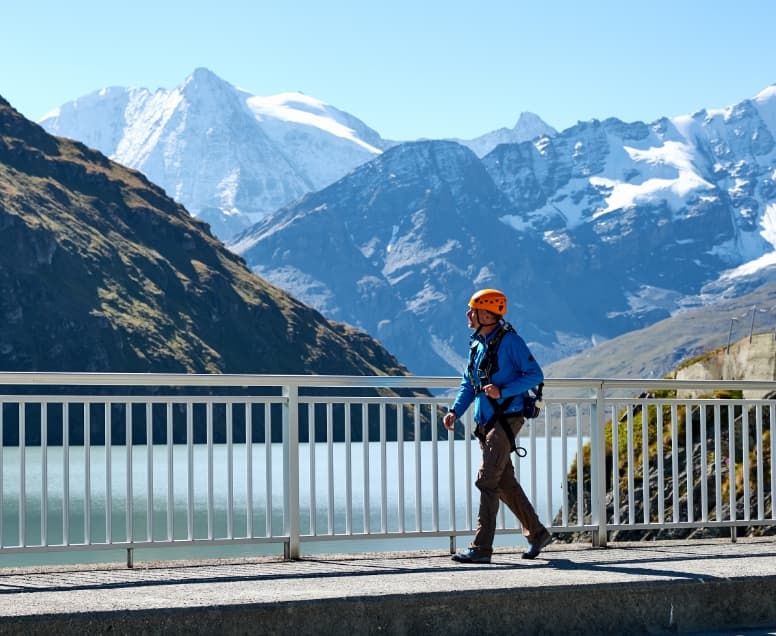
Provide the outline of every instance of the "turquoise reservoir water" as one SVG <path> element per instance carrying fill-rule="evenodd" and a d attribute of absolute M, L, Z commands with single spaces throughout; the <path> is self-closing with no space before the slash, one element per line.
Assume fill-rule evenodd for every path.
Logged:
<path fill-rule="evenodd" d="M 62 543 L 66 533 L 71 543 L 105 542 L 109 532 L 113 541 L 186 540 L 189 535 L 189 496 L 192 502 L 191 534 L 198 544 L 134 549 L 134 560 L 193 559 L 282 554 L 282 544 L 214 545 L 208 538 L 232 537 L 248 537 L 248 495 L 251 491 L 253 535 L 264 536 L 283 534 L 285 470 L 282 445 L 252 446 L 250 490 L 247 447 L 243 444 L 234 444 L 230 458 L 227 445 L 215 445 L 210 455 L 205 445 L 194 445 L 190 456 L 186 445 L 112 447 L 109 463 L 103 446 L 71 447 L 66 455 L 60 447 L 28 447 L 22 460 L 18 447 L 2 447 L 2 517 L 0 542 L 3 547 L 18 546 L 22 532 L 28 546 L 40 545 L 44 530 L 50 544 Z M 472 486 L 481 453 L 476 442 L 457 441 L 450 445 L 446 442 L 371 443 L 366 450 L 361 443 L 318 443 L 312 456 L 306 443 L 300 446 L 299 461 L 300 518 L 301 528 L 303 554 L 433 549 L 449 550 L 448 537 L 374 538 L 368 536 L 383 533 L 445 531 L 453 527 L 466 532 L 456 542 L 465 546 L 475 525 L 479 492 Z M 518 463 L 519 478 L 543 521 L 548 524 L 561 505 L 562 478 L 576 455 L 576 439 L 568 439 L 564 462 L 560 438 L 553 438 L 549 454 L 543 437 L 532 446 L 527 439 L 522 442 L 536 462 L 534 472 L 528 457 Z M 126 549 L 81 547 L 66 551 L 35 551 L 23 553 L 0 553 L 0 566 L 126 561 Z M 524 545 L 520 532 L 496 538 L 497 545 Z M 347 533 L 362 535 L 346 539 L 318 540 L 315 536 Z M 42 519 L 43 478 L 46 482 L 47 515 Z M 502 514 L 506 528 L 517 527 L 511 513 Z M 452 513 L 449 504 L 452 490 L 456 503 Z M 173 515 L 168 519 L 167 504 L 172 503 Z M 435 475 L 433 457 L 437 456 L 439 467 Z M 212 499 L 212 514 L 206 513 Z M 62 515 L 65 504 L 70 515 Z M 233 513 L 228 513 L 230 499 Z"/>

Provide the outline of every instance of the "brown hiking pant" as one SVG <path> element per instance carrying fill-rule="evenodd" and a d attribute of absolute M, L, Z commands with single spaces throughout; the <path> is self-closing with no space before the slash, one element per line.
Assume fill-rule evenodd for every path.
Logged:
<path fill-rule="evenodd" d="M 480 502 L 477 530 L 470 547 L 486 553 L 492 553 L 499 504 L 502 500 L 516 516 L 529 543 L 535 543 L 544 539 L 548 532 L 539 519 L 531 503 L 516 478 L 511 458 L 510 442 L 501 424 L 497 422 L 484 439 L 480 438 L 480 445 L 482 452 L 482 461 L 475 484 L 480 491 Z M 523 426 L 524 418 L 519 415 L 510 415 L 508 420 L 515 436 Z"/>

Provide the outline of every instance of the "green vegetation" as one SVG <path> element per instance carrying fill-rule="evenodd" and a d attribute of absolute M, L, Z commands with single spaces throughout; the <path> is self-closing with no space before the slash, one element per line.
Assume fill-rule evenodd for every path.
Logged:
<path fill-rule="evenodd" d="M 714 357 L 724 349 L 724 347 L 720 347 L 712 351 L 706 352 L 696 356 L 683 360 L 677 365 L 676 370 L 677 371 L 690 367 L 696 364 L 710 359 Z"/>

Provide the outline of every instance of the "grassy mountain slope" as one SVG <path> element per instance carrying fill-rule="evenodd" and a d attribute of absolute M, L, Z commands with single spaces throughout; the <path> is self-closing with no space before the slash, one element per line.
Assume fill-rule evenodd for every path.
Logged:
<path fill-rule="evenodd" d="M 137 171 L 128 170 L 79 143 L 51 136 L 0 99 L 0 370 L 166 372 L 404 374 L 404 368 L 378 342 L 344 325 L 331 322 L 312 309 L 253 274 L 198 221 Z"/>

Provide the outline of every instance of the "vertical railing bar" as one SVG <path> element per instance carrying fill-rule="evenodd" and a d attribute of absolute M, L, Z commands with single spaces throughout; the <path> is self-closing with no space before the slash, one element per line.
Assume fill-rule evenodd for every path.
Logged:
<path fill-rule="evenodd" d="M 456 473 L 455 468 L 455 440 L 454 431 L 447 431 L 448 465 L 448 529 L 455 530 L 457 525 L 456 520 L 456 498 L 455 477 Z M 432 421 L 434 426 L 438 425 L 439 404 L 432 404 Z M 400 518 L 400 531 L 404 531 L 402 518 L 403 508 L 400 500 L 399 504 Z M 400 488 L 400 498 L 403 493 L 403 488 Z"/>
<path fill-rule="evenodd" d="M 194 421 L 193 416 L 193 402 L 187 402 L 186 407 L 186 432 L 187 446 L 186 450 L 187 454 L 187 540 L 192 541 L 194 537 L 194 440 L 193 425 Z"/>
<path fill-rule="evenodd" d="M 612 486 L 613 508 L 613 524 L 620 524 L 620 470 L 619 447 L 619 420 L 617 417 L 617 408 L 616 404 L 611 404 L 612 416 L 611 420 L 612 424 Z"/>
<path fill-rule="evenodd" d="M 308 436 L 308 441 L 309 491 L 309 504 L 310 508 L 309 525 L 309 533 L 314 536 L 317 535 L 317 504 L 316 481 L 316 460 L 315 437 L 315 419 L 314 406 L 311 402 L 307 404 Z"/>
<path fill-rule="evenodd" d="M 368 410 L 367 405 L 365 402 L 362 406 L 362 459 L 363 481 L 363 515 L 364 531 L 367 535 L 371 532 L 370 513 L 370 503 L 369 490 L 370 486 L 369 477 L 369 433 Z"/>
<path fill-rule="evenodd" d="M 5 451 L 4 440 L 4 418 L 5 402 L 0 401 L 0 548 L 4 547 L 4 536 L 3 529 L 5 524 L 4 520 L 5 516 L 4 511 L 4 502 L 5 481 L 2 477 L 4 474 L 4 455 Z"/>
<path fill-rule="evenodd" d="M 552 432 L 550 420 L 548 419 L 546 410 L 544 410 L 545 461 L 545 481 L 546 503 L 546 519 L 547 525 L 551 524 L 553 517 L 552 507 L 553 501 L 552 474 L 553 474 L 552 447 Z M 564 447 L 563 461 L 565 465 L 565 445 Z M 565 479 L 566 471 L 564 470 L 562 479 Z"/>
<path fill-rule="evenodd" d="M 530 451 L 529 468 L 531 484 L 530 491 L 530 501 L 537 501 L 537 475 L 536 456 L 537 458 L 536 449 L 537 446 L 536 441 L 536 428 L 530 425 L 529 442 Z"/>
<path fill-rule="evenodd" d="M 268 537 L 273 536 L 272 529 L 273 503 L 272 489 L 273 485 L 272 478 L 272 444 L 271 407 L 270 403 L 265 402 L 263 406 L 264 414 L 264 434 L 265 446 L 264 450 L 265 456 L 265 500 L 266 504 L 265 519 L 265 533 Z"/>
<path fill-rule="evenodd" d="M 246 476 L 246 536 L 249 538 L 254 538 L 253 516 L 254 514 L 253 489 L 253 481 L 254 477 L 253 472 L 253 423 L 252 419 L 253 409 L 253 401 L 249 399 L 244 403 L 245 415 L 245 428 Z"/>
<path fill-rule="evenodd" d="M 91 405 L 89 401 L 84 401 L 83 405 L 84 413 L 84 544 L 88 545 L 91 544 L 91 438 Z"/>
<path fill-rule="evenodd" d="M 227 538 L 234 539 L 234 454 L 233 431 L 233 414 L 234 402 L 228 399 L 225 404 L 226 412 L 227 459 Z"/>
<path fill-rule="evenodd" d="M 335 515 L 334 490 L 335 486 L 334 473 L 334 424 L 333 403 L 329 400 L 326 405 L 327 429 L 327 453 L 328 463 L 327 467 L 328 487 L 328 499 L 327 503 L 328 509 L 328 520 L 327 518 L 328 533 L 332 536 L 335 532 Z"/>
<path fill-rule="evenodd" d="M 582 430 L 581 429 L 582 423 L 579 403 L 574 402 L 574 413 L 576 430 L 577 458 L 577 517 L 578 523 L 583 523 L 585 518 L 584 501 L 584 459 Z M 562 414 L 565 406 L 561 404 L 560 408 Z M 592 430 L 593 424 L 591 420 L 589 430 Z M 592 410 L 589 414 L 592 415 Z"/>
<path fill-rule="evenodd" d="M 209 400 L 206 404 L 206 433 L 207 455 L 207 537 L 210 541 L 214 539 L 214 442 L 213 426 L 214 428 L 214 403 Z"/>
<path fill-rule="evenodd" d="M 729 492 L 729 520 L 733 521 L 737 520 L 736 500 L 736 473 L 735 462 L 736 458 L 735 451 L 735 421 L 734 406 L 732 402 L 728 402 L 728 455 L 729 459 L 728 466 Z"/>
<path fill-rule="evenodd" d="M 105 499 L 105 522 L 106 542 L 110 544 L 113 543 L 112 519 L 112 507 L 113 509 L 112 497 L 112 404 L 110 400 L 106 400 L 104 404 L 105 412 L 105 468 L 106 472 L 105 479 L 105 486 L 106 490 Z"/>
<path fill-rule="evenodd" d="M 561 480 L 562 493 L 561 504 L 561 523 L 564 527 L 568 525 L 568 505 L 569 497 L 568 486 L 569 482 L 568 475 L 569 471 L 567 458 L 568 454 L 568 450 L 567 429 L 564 410 L 561 407 L 560 414 L 561 452 Z M 548 426 L 551 419 L 549 416 L 550 409 L 549 406 L 545 409 L 545 425 Z M 551 504 L 548 508 L 548 512 L 552 509 Z M 552 519 L 552 515 L 547 518 Z M 582 456 L 578 456 L 580 460 Z"/>
<path fill-rule="evenodd" d="M 398 482 L 397 514 L 398 518 L 398 529 L 400 533 L 405 533 L 405 503 L 404 499 L 405 491 L 404 446 L 404 404 L 397 405 L 397 460 Z"/>
<path fill-rule="evenodd" d="M 422 508 L 421 469 L 422 471 L 421 456 L 420 423 L 420 402 L 413 404 L 413 423 L 414 445 L 415 479 L 415 516 L 416 526 L 415 530 L 418 532 L 422 531 Z"/>
<path fill-rule="evenodd" d="M 650 503 L 651 499 L 650 495 L 649 474 L 649 411 L 649 403 L 644 400 L 641 404 L 642 430 L 642 485 L 643 517 L 643 523 L 650 523 Z"/>
<path fill-rule="evenodd" d="M 528 465 L 528 473 L 530 476 L 530 497 L 533 502 L 537 500 L 537 491 L 536 456 L 536 427 L 533 425 L 528 425 L 529 453 L 527 457 Z M 522 464 L 521 459 L 518 455 L 515 459 L 513 466 L 516 480 L 520 483 L 521 479 Z M 505 506 L 500 506 L 499 525 L 502 529 L 505 525 Z M 474 414 L 472 409 L 471 416 L 472 431 L 477 425 L 474 421 Z M 522 528 L 518 520 L 515 527 Z M 526 421 L 523 428 L 525 429 L 528 422 Z M 519 443 L 516 437 L 516 447 Z M 478 446 L 482 445 L 478 441 Z M 541 513 L 540 509 L 537 514 Z M 475 490 L 474 494 L 477 494 Z"/>
<path fill-rule="evenodd" d="M 592 522 L 597 528 L 593 535 L 592 544 L 597 547 L 604 547 L 607 542 L 608 531 L 607 526 L 606 503 L 605 444 L 605 427 L 606 419 L 605 384 L 603 380 L 595 389 L 595 404 L 594 408 L 595 422 L 591 432 L 591 510 Z M 614 407 L 613 410 L 612 408 L 614 422 Z"/>
<path fill-rule="evenodd" d="M 672 521 L 676 523 L 680 521 L 679 492 L 678 444 L 678 413 L 676 404 L 672 402 L 671 409 L 671 443 L 672 465 Z"/>
<path fill-rule="evenodd" d="M 750 458 L 749 453 L 750 449 L 749 438 L 749 409 L 743 401 L 741 405 L 742 411 L 742 456 L 743 464 L 742 471 L 743 491 L 744 519 L 748 521 L 751 517 L 750 494 Z"/>
<path fill-rule="evenodd" d="M 26 402 L 22 399 L 19 403 L 19 418 L 18 422 L 19 428 L 19 516 L 18 521 L 19 539 L 18 544 L 23 547 L 27 547 L 26 532 L 26 428 Z"/>
<path fill-rule="evenodd" d="M 515 460 L 514 465 L 514 470 L 516 479 L 520 484 L 521 480 L 521 476 L 522 464 L 521 459 L 518 455 Z M 515 438 L 515 447 L 522 446 L 520 436 L 525 431 L 531 428 L 525 421 L 523 427 L 518 433 Z M 472 437 L 468 435 L 467 439 L 469 443 L 467 447 L 468 452 L 467 455 L 470 455 Z M 471 476 L 471 467 L 469 464 L 469 469 L 466 474 Z M 472 419 L 472 427 L 474 427 L 473 420 L 473 410 L 471 411 Z M 529 434 L 529 440 L 530 438 L 530 432 Z"/>
<path fill-rule="evenodd" d="M 721 437 L 721 408 L 719 403 L 714 404 L 714 421 L 715 437 L 714 446 L 715 468 L 715 520 L 718 522 L 723 521 L 722 510 L 722 460 Z"/>
<path fill-rule="evenodd" d="M 687 521 L 691 523 L 694 522 L 694 472 L 693 457 L 694 453 L 693 448 L 692 423 L 692 404 L 688 402 L 685 405 L 685 461 L 687 500 Z"/>
<path fill-rule="evenodd" d="M 757 470 L 756 468 L 757 480 L 756 484 L 757 492 L 757 519 L 761 520 L 765 519 L 764 506 L 764 489 L 765 491 L 764 476 L 763 429 L 762 405 L 759 401 L 756 406 L 756 446 Z"/>
<path fill-rule="evenodd" d="M 352 424 L 351 411 L 352 405 L 349 403 L 344 403 L 345 440 L 345 530 L 347 535 L 351 535 L 353 531 L 352 520 L 353 522 L 352 479 Z"/>
<path fill-rule="evenodd" d="M 465 415 L 463 420 L 464 428 L 464 439 L 466 444 L 465 463 L 465 475 L 470 476 L 473 470 L 472 463 L 472 451 L 473 421 L 473 410 L 469 410 Z M 473 526 L 473 489 L 472 480 L 467 478 L 468 487 L 466 489 L 466 530 L 472 530 Z M 518 480 L 519 478 L 519 460 L 517 466 Z"/>
<path fill-rule="evenodd" d="M 657 482 L 656 486 L 658 498 L 658 523 L 662 525 L 665 521 L 665 492 L 664 441 L 664 421 L 663 417 L 664 411 L 664 405 L 661 401 L 656 404 L 656 427 L 657 449 Z"/>
<path fill-rule="evenodd" d="M 771 518 L 776 520 L 776 505 L 773 504 L 776 497 L 776 437 L 775 433 L 776 425 L 776 406 L 772 402 L 769 406 L 769 424 L 770 452 L 771 500 Z"/>
<path fill-rule="evenodd" d="M 288 538 L 287 558 L 292 559 L 299 559 L 301 543 L 300 536 L 300 496 L 299 471 L 300 467 L 299 450 L 299 386 L 294 383 L 289 383 L 283 386 L 284 395 L 287 399 L 287 407 L 284 411 L 284 463 L 285 475 L 284 486 L 285 528 Z"/>
<path fill-rule="evenodd" d="M 70 528 L 70 479 L 69 452 L 70 448 L 69 427 L 69 408 L 70 404 L 67 400 L 63 400 L 63 454 L 62 454 L 63 468 L 63 545 L 70 545 L 70 539 L 69 530 Z"/>
<path fill-rule="evenodd" d="M 498 510 L 497 519 L 497 528 L 502 529 L 506 528 L 506 506 L 500 505 Z M 537 514 L 541 514 L 541 510 L 537 513 Z"/>
<path fill-rule="evenodd" d="M 431 441 L 432 457 L 431 461 L 432 471 L 432 527 L 435 532 L 439 532 L 439 464 L 438 441 L 438 432 L 436 424 L 432 422 L 431 429 Z"/>
<path fill-rule="evenodd" d="M 173 443 L 173 402 L 168 400 L 166 404 L 166 421 L 167 463 L 167 540 L 172 542 L 174 535 L 174 466 Z"/>
<path fill-rule="evenodd" d="M 383 533 L 387 532 L 388 524 L 388 505 L 387 482 L 387 441 L 386 418 L 386 404 L 381 402 L 379 410 L 380 449 L 381 498 L 381 507 L 380 511 L 381 529 Z"/>
<path fill-rule="evenodd" d="M 48 430 L 48 404 L 47 400 L 42 400 L 40 404 L 41 414 L 41 518 L 40 522 L 41 542 L 42 547 L 49 545 L 48 538 Z M 0 435 L 2 435 L 2 428 L 0 425 Z"/>
<path fill-rule="evenodd" d="M 628 402 L 626 406 L 627 412 L 626 437 L 627 455 L 627 472 L 628 494 L 628 520 L 631 525 L 635 524 L 635 442 L 634 438 L 635 434 L 634 428 L 633 407 L 632 403 Z"/>
<path fill-rule="evenodd" d="M 154 491 L 154 485 L 153 436 L 153 422 L 152 403 L 148 398 L 145 404 L 146 430 L 146 472 L 147 476 L 146 493 L 146 539 L 149 543 L 153 541 Z"/>
<path fill-rule="evenodd" d="M 125 402 L 125 441 L 126 463 L 126 496 L 125 527 L 126 539 L 128 543 L 134 542 L 134 517 L 133 506 L 134 502 L 133 487 L 133 468 L 132 464 L 133 460 L 133 415 L 132 402 Z"/>
<path fill-rule="evenodd" d="M 700 426 L 700 443 L 701 451 L 700 455 L 701 459 L 700 463 L 701 495 L 701 521 L 705 523 L 708 521 L 708 456 L 707 417 L 706 406 L 703 403 L 699 404 Z"/>

